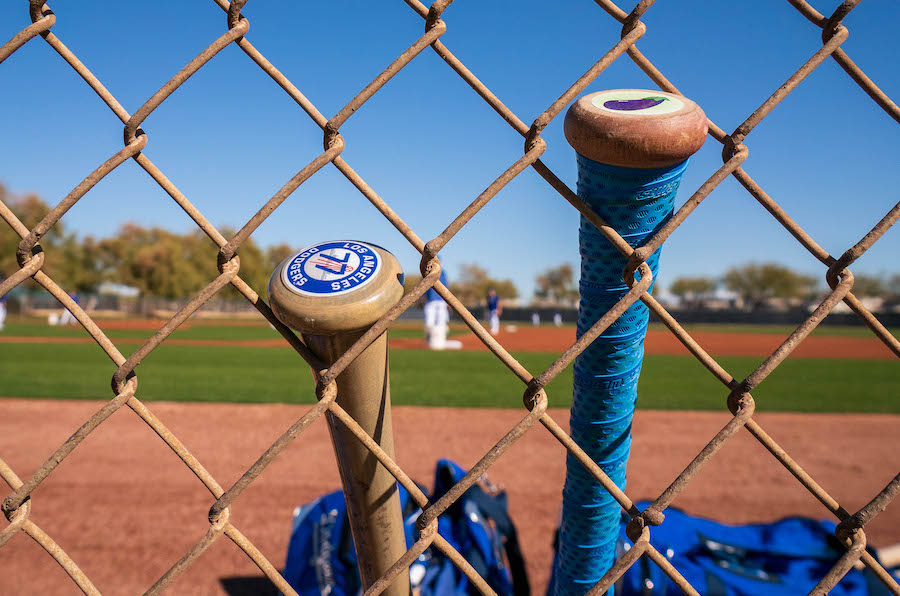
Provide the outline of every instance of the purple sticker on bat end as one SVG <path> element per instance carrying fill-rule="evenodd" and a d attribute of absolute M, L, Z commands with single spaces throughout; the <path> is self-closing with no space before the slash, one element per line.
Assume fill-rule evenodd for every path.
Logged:
<path fill-rule="evenodd" d="M 645 90 L 613 90 L 598 93 L 592 98 L 591 102 L 595 107 L 608 112 L 642 115 L 665 114 L 675 112 L 683 108 L 685 104 L 676 97 Z"/>

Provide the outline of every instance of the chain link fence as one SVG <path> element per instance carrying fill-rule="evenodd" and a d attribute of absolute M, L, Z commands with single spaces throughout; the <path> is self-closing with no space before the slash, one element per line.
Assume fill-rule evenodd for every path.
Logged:
<path fill-rule="evenodd" d="M 38 470 L 24 481 L 0 458 L 0 475 L 13 491 L 1 503 L 9 524 L 0 533 L 0 547 L 21 531 L 37 541 L 86 595 L 100 593 L 74 560 L 31 519 L 31 495 L 78 445 L 116 411 L 127 406 L 157 433 L 214 496 L 207 534 L 146 591 L 149 595 L 162 592 L 223 535 L 236 543 L 282 593 L 296 594 L 265 555 L 231 522 L 231 507 L 239 507 L 238 497 L 296 437 L 330 410 L 383 463 L 423 509 L 417 542 L 366 594 L 377 594 L 430 546 L 447 555 L 484 595 L 493 592 L 467 561 L 437 533 L 437 518 L 524 434 L 542 425 L 611 493 L 631 519 L 626 531 L 635 544 L 590 592 L 600 595 L 642 556 L 651 559 L 687 594 L 698 594 L 665 557 L 649 544 L 651 528 L 664 522 L 665 510 L 730 438 L 744 428 L 839 521 L 836 533 L 848 550 L 810 593 L 827 594 L 855 564 L 864 563 L 893 594 L 900 595 L 900 586 L 866 550 L 865 526 L 900 493 L 899 474 L 861 510 L 851 513 L 817 483 L 755 420 L 752 392 L 842 300 L 895 355 L 900 356 L 900 343 L 852 293 L 854 279 L 849 267 L 900 218 L 899 203 L 837 259 L 821 247 L 741 167 L 750 150 L 743 142 L 751 131 L 812 72 L 830 57 L 892 118 L 900 124 L 900 108 L 840 49 L 849 32 L 842 22 L 860 0 L 847 0 L 827 17 L 802 0 L 787 0 L 813 26 L 822 29 L 822 47 L 730 134 L 710 120 L 709 135 L 722 144 L 722 163 L 644 247 L 634 250 L 539 159 L 547 146 L 540 134 L 553 119 L 614 61 L 628 55 L 660 89 L 679 94 L 678 89 L 635 45 L 648 31 L 641 18 L 655 0 L 642 0 L 628 13 L 609 0 L 595 0 L 601 9 L 622 25 L 621 39 L 529 125 L 512 112 L 440 41 L 448 26 L 441 16 L 453 0 L 438 0 L 429 7 L 416 0 L 404 0 L 424 21 L 424 34 L 329 120 L 246 38 L 251 22 L 241 13 L 247 0 L 214 0 L 227 15 L 227 30 L 131 115 L 52 30 L 57 18 L 43 0 L 30 0 L 31 23 L 0 48 L 0 62 L 39 35 L 86 81 L 124 125 L 124 147 L 93 171 L 32 230 L 23 225 L 5 204 L 0 203 L 0 215 L 22 239 L 16 252 L 20 269 L 0 284 L 0 297 L 30 277 L 67 307 L 118 367 L 111 381 L 114 398 L 92 415 Z M 546 370 L 535 375 L 513 358 L 439 280 L 441 249 L 507 184 L 530 166 L 563 198 L 587 218 L 629 259 L 624 277 L 632 283 L 629 293 Z M 523 383 L 526 414 L 445 496 L 431 504 L 419 488 L 336 403 L 336 376 L 432 286 L 500 361 Z M 626 309 L 640 299 L 721 384 L 732 417 L 661 495 L 645 510 L 639 511 L 629 496 L 617 488 L 547 412 L 548 400 L 544 388 Z M 329 163 L 339 170 L 421 255 L 422 281 L 331 367 L 325 370 L 301 340 L 273 315 L 269 307 L 240 276 L 239 247 L 301 185 Z M 825 266 L 830 293 L 808 318 L 750 375 L 739 381 L 705 351 L 646 290 L 651 281 L 645 262 L 723 180 L 732 175 L 802 246 Z M 223 487 L 136 395 L 139 381 L 134 368 L 187 319 L 229 283 L 264 316 L 317 374 L 317 403 L 264 452 L 233 486 Z M 137 162 L 218 246 L 219 275 L 127 359 L 94 321 L 42 269 L 44 257 L 39 240 L 99 181 L 130 158 Z M 322 130 L 324 151 L 292 178 L 231 238 L 225 238 L 142 151 L 148 143 L 140 124 L 181 85 L 232 42 L 271 77 Z M 524 154 L 494 180 L 439 236 L 425 242 L 342 157 L 345 144 L 340 127 L 396 74 L 429 47 L 524 139 Z M 632 276 L 639 269 L 644 270 L 638 282 Z"/>

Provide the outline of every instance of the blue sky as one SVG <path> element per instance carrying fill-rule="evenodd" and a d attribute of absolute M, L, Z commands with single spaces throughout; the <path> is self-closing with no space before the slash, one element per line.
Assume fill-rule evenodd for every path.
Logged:
<path fill-rule="evenodd" d="M 522 153 L 523 140 L 428 48 L 344 124 L 345 160 L 426 240 L 436 235 Z M 269 197 L 322 150 L 322 134 L 302 110 L 237 47 L 230 46 L 212 60 L 143 123 L 150 142 L 144 152 L 216 226 L 240 227 Z M 861 238 L 900 198 L 895 181 L 900 128 L 830 59 L 803 83 L 745 140 L 751 152 L 744 169 L 834 257 Z M 649 30 L 637 46 L 720 126 L 730 133 L 821 46 L 820 32 L 785 1 L 701 3 L 660 0 L 643 18 Z M 456 1 L 443 15 L 449 29 L 441 40 L 525 122 L 530 123 L 618 39 L 620 26 L 590 0 L 498 2 Z M 53 50 L 38 37 L 0 65 L 0 181 L 15 193 L 35 192 L 54 205 L 97 166 L 122 147 L 122 124 Z M 244 11 L 251 24 L 247 37 L 328 117 L 333 115 L 422 33 L 424 21 L 402 1 L 297 3 L 250 1 Z M 114 11 L 105 3 L 54 3 L 58 20 L 53 29 L 131 113 L 225 29 L 225 14 L 210 0 L 130 4 Z M 462 263 L 478 263 L 496 277 L 513 279 L 527 299 L 539 271 L 564 262 L 577 263 L 577 213 L 531 169 L 507 186 L 440 254 L 452 280 Z M 664 246 L 660 278 L 663 287 L 681 275 L 719 276 L 731 266 L 751 261 L 776 261 L 823 279 L 824 270 L 735 180 L 730 178 L 716 189 Z M 252 237 L 263 246 L 285 242 L 299 247 L 327 239 L 354 238 L 378 243 L 395 252 L 408 271 L 418 270 L 419 256 L 338 171 L 328 165 L 292 195 Z M 128 220 L 187 232 L 194 224 L 136 163 L 127 162 L 90 191 L 62 220 L 68 230 L 107 237 Z M 900 3 L 863 2 L 845 21 L 851 35 L 842 47 L 891 97 L 900 98 L 900 50 L 892 41 Z M 547 151 L 541 159 L 574 189 L 576 175 L 574 153 L 563 138 L 561 115 L 546 128 Z M 721 165 L 720 144 L 710 138 L 689 166 L 676 202 L 680 204 Z M 892 230 L 854 265 L 856 273 L 896 273 L 893 257 L 900 252 L 900 232 Z M 623 56 L 586 90 L 626 87 L 656 88 L 631 60 Z M 26 1 L 0 3 L 0 39 L 8 39 L 29 23 Z M 837 2 L 813 2 L 821 12 L 830 13 Z M 215 275 L 215 254 L 210 252 L 210 278 Z"/>

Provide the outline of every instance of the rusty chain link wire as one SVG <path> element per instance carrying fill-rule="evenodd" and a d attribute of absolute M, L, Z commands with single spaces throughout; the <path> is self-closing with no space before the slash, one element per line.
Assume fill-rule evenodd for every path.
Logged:
<path fill-rule="evenodd" d="M 609 0 L 594 0 L 605 13 L 622 24 L 621 38 L 529 126 L 512 112 L 440 41 L 448 26 L 441 17 L 453 0 L 437 0 L 429 7 L 416 0 L 404 0 L 425 21 L 424 34 L 329 120 L 247 39 L 251 21 L 241 13 L 247 0 L 214 0 L 227 15 L 225 32 L 185 66 L 132 115 L 127 112 L 97 78 L 51 31 L 57 18 L 43 0 L 30 0 L 31 23 L 0 48 L 0 62 L 39 35 L 75 70 L 124 124 L 124 147 L 87 176 L 33 229 L 26 228 L 2 201 L 0 215 L 22 239 L 16 253 L 20 269 L 0 284 L 0 297 L 30 277 L 66 306 L 118 368 L 111 380 L 114 397 L 94 414 L 25 482 L 0 458 L 0 475 L 13 491 L 1 503 L 9 524 L 0 533 L 0 548 L 19 531 L 31 536 L 54 558 L 85 594 L 100 594 L 75 561 L 30 519 L 32 493 L 79 444 L 117 410 L 126 405 L 151 427 L 214 496 L 207 534 L 145 592 L 160 593 L 223 535 L 235 542 L 283 594 L 296 594 L 269 560 L 230 522 L 230 511 L 240 495 L 299 434 L 330 410 L 379 460 L 424 510 L 417 523 L 418 541 L 366 594 L 378 594 L 431 545 L 448 556 L 483 594 L 494 594 L 470 564 L 437 533 L 437 520 L 512 444 L 540 423 L 606 488 L 631 518 L 626 530 L 634 545 L 588 593 L 603 594 L 639 557 L 647 556 L 688 595 L 698 593 L 649 542 L 652 527 L 663 523 L 666 509 L 724 444 L 744 427 L 839 521 L 836 534 L 848 551 L 809 594 L 825 594 L 860 560 L 894 594 L 900 596 L 900 586 L 866 550 L 865 526 L 900 493 L 900 473 L 862 509 L 852 514 L 827 492 L 754 420 L 755 403 L 751 393 L 841 301 L 847 304 L 894 354 L 900 357 L 900 343 L 854 295 L 850 266 L 900 218 L 900 202 L 857 243 L 835 259 L 812 238 L 741 167 L 750 152 L 745 142 L 754 128 L 818 66 L 830 57 L 892 118 L 900 124 L 900 108 L 840 49 L 849 32 L 842 22 L 860 0 L 846 0 L 827 17 L 802 0 L 787 0 L 808 21 L 822 30 L 823 46 L 730 134 L 710 120 L 708 133 L 723 145 L 723 162 L 644 247 L 634 250 L 539 159 L 547 146 L 541 134 L 545 127 L 608 66 L 626 53 L 660 89 L 677 94 L 678 90 L 635 45 L 648 31 L 641 18 L 656 0 L 641 0 L 629 14 Z M 630 260 L 623 274 L 632 289 L 546 370 L 534 376 L 504 349 L 440 280 L 440 250 L 510 181 L 531 166 Z M 432 504 L 399 466 L 337 405 L 335 377 L 432 286 L 501 362 L 523 382 L 526 415 L 445 495 Z M 544 388 L 634 302 L 641 300 L 724 387 L 724 404 L 733 416 L 649 508 L 642 511 L 600 469 L 547 412 L 548 398 Z M 822 262 L 831 292 L 812 314 L 750 375 L 739 381 L 706 352 L 647 291 L 651 278 L 645 262 L 723 180 L 732 175 L 813 256 Z M 240 275 L 240 246 L 298 187 L 331 162 L 421 255 L 421 282 L 327 369 L 289 328 L 285 327 Z M 248 300 L 315 371 L 317 404 L 280 436 L 232 486 L 225 489 L 139 399 L 135 367 L 205 303 L 229 283 Z M 129 158 L 137 162 L 218 246 L 218 276 L 128 358 L 66 292 L 41 270 L 45 260 L 39 240 L 97 183 Z M 140 125 L 178 88 L 226 46 L 235 43 L 294 100 L 323 131 L 323 152 L 295 175 L 230 239 L 224 238 L 144 153 L 150 139 Z M 342 125 L 394 76 L 429 46 L 525 140 L 523 153 L 435 238 L 425 243 L 343 159 Z"/>

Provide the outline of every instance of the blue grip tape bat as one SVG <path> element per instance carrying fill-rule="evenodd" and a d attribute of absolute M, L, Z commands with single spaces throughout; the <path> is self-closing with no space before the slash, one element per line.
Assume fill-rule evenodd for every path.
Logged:
<path fill-rule="evenodd" d="M 565 135 L 576 150 L 578 170 L 577 195 L 632 247 L 639 247 L 663 225 L 673 212 L 674 198 L 689 156 L 698 150 L 706 137 L 707 121 L 700 107 L 683 97 L 657 91 L 615 90 L 589 94 L 572 105 L 565 119 Z M 650 311 L 641 300 L 633 304 L 575 359 L 570 435 L 619 487 L 624 489 L 631 441 L 631 427 Z M 616 546 L 622 510 L 616 501 L 573 456 L 568 455 L 558 550 L 549 593 L 555 596 L 583 596 L 615 563 Z M 581 217 L 579 238 L 581 260 L 580 295 L 577 336 L 581 337 L 630 290 L 622 277 L 627 260 L 585 216 Z M 655 251 L 646 261 L 655 281 L 661 249 Z"/>

